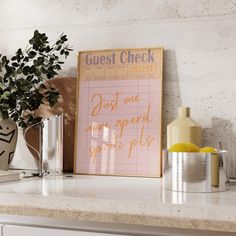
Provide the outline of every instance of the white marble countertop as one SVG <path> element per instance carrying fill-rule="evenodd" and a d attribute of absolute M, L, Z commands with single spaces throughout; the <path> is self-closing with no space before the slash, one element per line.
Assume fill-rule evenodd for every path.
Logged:
<path fill-rule="evenodd" d="M 53 177 L 24 179 L 20 181 L 4 183 L 0 184 L 0 214 L 4 214 L 30 216 L 50 217 L 56 219 L 96 221 L 99 222 L 133 224 L 149 226 L 168 227 L 187 229 L 199 229 L 232 232 L 236 232 L 236 184 L 232 184 L 229 191 L 217 193 L 189 193 L 187 194 L 168 191 L 163 189 L 161 179 L 118 177 L 93 176 L 76 176 L 70 177 L 60 176 L 58 177 Z"/>

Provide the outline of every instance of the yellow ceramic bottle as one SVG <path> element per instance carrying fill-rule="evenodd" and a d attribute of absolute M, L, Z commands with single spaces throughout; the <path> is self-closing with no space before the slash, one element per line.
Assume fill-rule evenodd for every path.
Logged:
<path fill-rule="evenodd" d="M 197 146 L 201 146 L 201 128 L 190 116 L 190 108 L 188 107 L 179 107 L 178 110 L 178 117 L 172 122 L 167 126 L 167 148 L 170 148 L 173 144 L 186 142 L 190 142 L 196 144 Z"/>

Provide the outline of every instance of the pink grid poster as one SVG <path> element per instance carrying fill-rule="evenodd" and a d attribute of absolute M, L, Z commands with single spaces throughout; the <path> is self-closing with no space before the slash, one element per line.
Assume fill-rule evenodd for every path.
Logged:
<path fill-rule="evenodd" d="M 79 53 L 79 76 L 77 86 L 77 106 L 75 156 L 74 173 L 81 174 L 112 175 L 134 176 L 157 177 L 161 177 L 161 121 L 162 99 L 162 78 L 163 48 L 147 48 L 145 49 L 124 49 L 114 50 L 92 51 L 83 52 Z"/>

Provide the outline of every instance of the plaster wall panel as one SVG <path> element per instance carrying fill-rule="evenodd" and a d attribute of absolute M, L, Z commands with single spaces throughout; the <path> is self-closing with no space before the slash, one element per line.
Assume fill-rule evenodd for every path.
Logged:
<path fill-rule="evenodd" d="M 204 127 L 203 138 L 204 145 L 218 146 L 220 140 L 230 155 L 231 176 L 236 177 L 236 108 L 235 104 L 236 98 L 236 68 L 235 64 L 236 54 L 236 0 L 129 0 L 20 0 L 0 0 L 0 52 L 11 56 L 19 47 L 24 47 L 35 29 L 46 32 L 50 39 L 56 39 L 62 31 L 67 34 L 71 45 L 73 45 L 74 51 L 64 66 L 60 76 L 76 76 L 77 55 L 78 51 L 85 50 L 120 48 L 155 47 L 163 46 L 165 48 L 164 59 L 163 138 L 163 149 L 166 144 L 166 125 L 175 118 L 178 105 L 190 106 L 192 110 L 192 117 Z"/>

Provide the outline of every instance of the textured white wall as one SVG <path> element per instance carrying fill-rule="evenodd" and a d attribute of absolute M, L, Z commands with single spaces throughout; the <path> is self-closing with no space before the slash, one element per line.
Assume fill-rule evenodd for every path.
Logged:
<path fill-rule="evenodd" d="M 46 32 L 51 39 L 56 39 L 61 32 L 66 32 L 75 50 L 67 62 L 62 73 L 64 75 L 76 75 L 76 62 L 77 51 L 86 50 L 112 48 L 153 47 L 163 46 L 165 50 L 164 59 L 164 118 L 163 126 L 165 131 L 167 124 L 174 119 L 177 107 L 181 105 L 192 107 L 192 117 L 201 124 L 204 129 L 204 144 L 217 146 L 219 141 L 223 142 L 224 147 L 230 151 L 231 161 L 231 175 L 236 176 L 236 51 L 236 0 L 79 0 L 0 0 L 0 52 L 10 55 L 19 47 L 23 47 L 35 29 Z M 164 131 L 163 139 L 164 143 L 166 138 Z"/>

